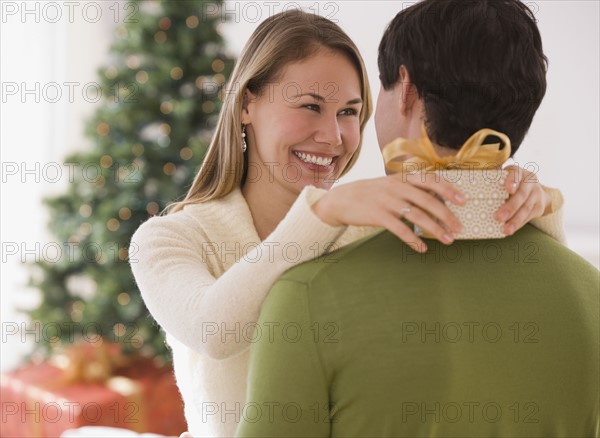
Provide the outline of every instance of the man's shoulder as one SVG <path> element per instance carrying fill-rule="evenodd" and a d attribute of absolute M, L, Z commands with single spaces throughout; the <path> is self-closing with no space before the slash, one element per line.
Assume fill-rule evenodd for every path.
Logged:
<path fill-rule="evenodd" d="M 290 269 L 281 277 L 280 281 L 296 282 L 311 286 L 322 283 L 335 284 L 340 278 L 344 282 L 371 282 L 383 273 L 390 272 L 397 274 L 403 272 L 414 274 L 420 272 L 431 276 L 442 271 L 472 269 L 497 270 L 530 269 L 533 276 L 541 270 L 559 269 L 562 273 L 572 271 L 590 278 L 596 277 L 599 273 L 589 262 L 559 242 L 533 226 L 527 225 L 516 233 L 503 239 L 471 240 L 456 241 L 451 245 L 445 245 L 436 240 L 427 239 L 428 251 L 422 254 L 415 251 L 396 236 L 385 230 L 357 241 Z"/>
<path fill-rule="evenodd" d="M 527 225 L 513 235 L 507 238 L 498 240 L 509 249 L 514 248 L 513 255 L 514 260 L 518 262 L 521 258 L 525 263 L 527 256 L 525 249 L 529 247 L 531 262 L 542 262 L 549 267 L 553 266 L 582 271 L 595 277 L 598 277 L 598 270 L 584 258 L 566 246 L 532 225 Z M 521 254 L 517 254 L 520 250 Z"/>

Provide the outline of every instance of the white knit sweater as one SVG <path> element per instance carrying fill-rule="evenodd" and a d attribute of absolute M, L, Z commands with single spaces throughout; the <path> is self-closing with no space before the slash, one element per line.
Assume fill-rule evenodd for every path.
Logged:
<path fill-rule="evenodd" d="M 309 207 L 327 191 L 307 185 L 303 190 L 287 215 L 270 236 L 263 241 L 258 237 L 248 205 L 239 188 L 221 199 L 185 207 L 182 211 L 170 215 L 153 217 L 140 226 L 131 240 L 130 265 L 148 310 L 167 333 L 167 342 L 172 348 L 176 379 L 184 401 L 188 429 L 194 436 L 211 437 L 232 437 L 244 411 L 248 358 L 248 348 L 252 339 L 253 325 L 258 319 L 261 304 L 271 286 L 282 273 L 293 266 L 323 254 L 330 243 L 335 242 L 335 249 L 383 229 L 370 227 L 334 227 L 322 222 Z M 556 212 L 531 222 L 543 231 L 564 242 L 561 213 L 562 199 L 559 191 L 551 191 Z"/>

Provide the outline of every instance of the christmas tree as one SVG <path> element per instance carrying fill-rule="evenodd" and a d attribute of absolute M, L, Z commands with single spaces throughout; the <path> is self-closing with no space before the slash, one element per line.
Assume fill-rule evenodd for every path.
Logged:
<path fill-rule="evenodd" d="M 93 141 L 92 150 L 70 156 L 64 163 L 82 170 L 75 172 L 66 194 L 44 200 L 51 212 L 50 230 L 62 244 L 66 256 L 56 262 L 47 258 L 34 264 L 30 284 L 41 291 L 41 305 L 30 312 L 32 323 L 43 335 L 38 346 L 47 353 L 51 347 L 80 341 L 97 342 L 101 339 L 121 343 L 126 351 L 169 360 L 162 333 L 145 308 L 128 263 L 136 254 L 128 254 L 130 238 L 139 225 L 151 216 L 158 214 L 171 202 L 182 198 L 202 163 L 220 108 L 224 85 L 234 63 L 225 53 L 223 40 L 217 26 L 223 22 L 221 13 L 222 1 L 189 1 L 137 1 L 128 3 L 129 12 L 117 26 L 108 64 L 98 71 L 103 99 L 94 115 L 86 122 L 85 135 Z"/>

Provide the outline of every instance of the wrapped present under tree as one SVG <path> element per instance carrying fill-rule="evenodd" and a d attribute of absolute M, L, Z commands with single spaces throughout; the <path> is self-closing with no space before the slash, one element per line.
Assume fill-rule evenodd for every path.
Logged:
<path fill-rule="evenodd" d="M 1 376 L 2 437 L 25 438 L 58 437 L 66 430 L 83 426 L 106 426 L 119 427 L 139 432 L 149 432 L 173 436 L 177 436 L 186 429 L 182 402 L 171 370 L 148 359 L 123 356 L 119 344 L 107 345 L 102 342 L 98 345 L 84 344 L 67 348 L 64 354 L 56 354 L 52 360 L 37 364 L 31 364 Z M 105 360 L 112 357 L 110 364 Z"/>

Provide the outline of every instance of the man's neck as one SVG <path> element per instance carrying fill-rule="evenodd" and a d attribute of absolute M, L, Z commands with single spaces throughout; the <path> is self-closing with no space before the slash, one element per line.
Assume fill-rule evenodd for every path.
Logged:
<path fill-rule="evenodd" d="M 446 147 L 438 145 L 434 143 L 432 143 L 433 147 L 436 152 L 440 157 L 453 156 L 457 154 L 459 150 Z"/>

